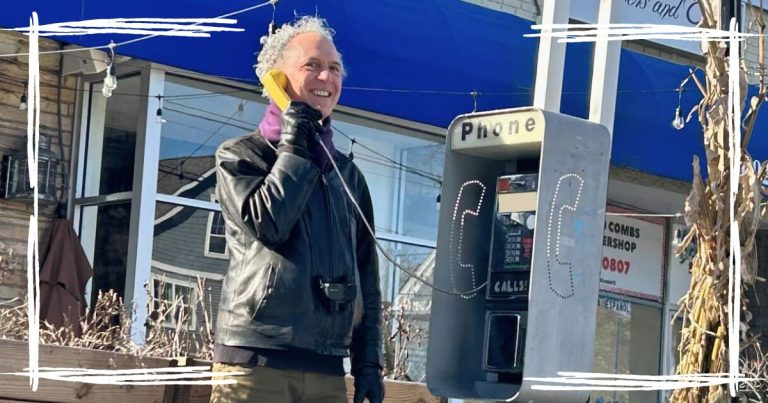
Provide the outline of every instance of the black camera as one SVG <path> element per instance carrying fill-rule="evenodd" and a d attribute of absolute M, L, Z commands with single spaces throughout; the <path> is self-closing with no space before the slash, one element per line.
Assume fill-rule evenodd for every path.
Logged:
<path fill-rule="evenodd" d="M 355 284 L 347 281 L 346 276 L 333 280 L 319 278 L 320 288 L 324 301 L 328 303 L 330 310 L 334 312 L 338 312 L 346 310 L 348 306 L 354 302 L 357 294 L 357 288 Z"/>

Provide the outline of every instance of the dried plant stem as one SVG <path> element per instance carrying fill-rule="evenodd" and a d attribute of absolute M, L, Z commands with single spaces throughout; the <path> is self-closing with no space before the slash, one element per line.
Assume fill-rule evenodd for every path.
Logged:
<path fill-rule="evenodd" d="M 702 177 L 698 158 L 694 157 L 692 190 L 686 201 L 685 220 L 692 230 L 678 248 L 678 254 L 691 242 L 696 242 L 697 252 L 691 264 L 692 279 L 689 291 L 682 301 L 680 312 L 685 319 L 679 349 L 680 357 L 677 374 L 728 373 L 728 305 L 734 301 L 729 301 L 729 265 L 733 263 L 729 250 L 731 221 L 730 217 L 731 167 L 733 152 L 730 148 L 732 134 L 728 126 L 728 95 L 729 91 L 728 60 L 725 54 L 725 44 L 717 41 L 705 42 L 706 69 L 705 95 L 698 106 L 699 119 L 703 129 L 707 173 L 706 178 Z M 754 239 L 762 216 L 760 184 L 765 177 L 765 172 L 756 173 L 750 156 L 744 148 L 739 164 L 740 178 L 736 195 L 734 216 L 740 230 L 741 268 L 742 290 L 754 284 L 757 277 L 757 258 Z M 726 402 L 730 399 L 726 385 L 676 390 L 669 401 L 677 403 Z M 715 11 L 721 8 L 718 0 L 701 0 L 702 20 L 700 25 L 705 28 L 719 28 L 721 17 Z M 744 146 L 748 141 L 762 99 L 752 102 L 745 121 Z M 741 338 L 746 340 L 749 328 L 746 320 L 741 323 Z M 747 301 L 742 297 L 743 317 L 748 318 Z M 761 34 L 765 32 L 761 9 L 758 24 Z M 737 82 L 744 86 L 743 75 Z M 759 93 L 764 93 L 763 79 Z"/>
<path fill-rule="evenodd" d="M 68 319 L 61 328 L 57 328 L 46 322 L 41 323 L 40 343 L 73 347 L 110 351 L 144 357 L 172 358 L 179 357 L 193 357 L 205 360 L 211 360 L 213 351 L 213 330 L 210 318 L 210 295 L 205 292 L 205 284 L 203 280 L 198 279 L 197 284 L 196 300 L 186 302 L 197 304 L 198 310 L 203 317 L 202 324 L 196 329 L 190 327 L 191 318 L 184 307 L 185 303 L 180 296 L 170 301 L 154 297 L 164 295 L 165 282 L 160 280 L 153 296 L 148 288 L 148 318 L 146 338 L 144 345 L 136 345 L 131 338 L 132 313 L 136 310 L 135 306 L 130 309 L 126 308 L 123 302 L 114 291 L 100 292 L 96 303 L 80 321 L 80 335 L 75 331 L 75 327 Z M 28 340 L 26 302 L 21 305 L 0 310 L 0 338 L 19 340 Z"/>

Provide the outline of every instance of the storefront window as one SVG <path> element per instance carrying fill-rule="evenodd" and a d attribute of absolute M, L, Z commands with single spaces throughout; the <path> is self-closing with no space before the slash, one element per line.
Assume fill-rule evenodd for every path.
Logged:
<path fill-rule="evenodd" d="M 432 241 L 436 240 L 438 219 L 437 198 L 440 193 L 444 145 L 374 128 L 338 121 L 334 121 L 334 143 L 337 149 L 346 154 L 352 150 L 355 162 L 364 174 L 370 190 L 374 207 L 375 221 L 377 233 L 386 233 L 395 234 Z"/>
<path fill-rule="evenodd" d="M 132 191 L 137 130 L 140 106 L 147 99 L 139 95 L 140 81 L 139 74 L 120 79 L 120 91 L 113 94 L 110 98 L 105 98 L 101 93 L 102 82 L 89 84 L 89 91 L 86 120 L 84 167 L 81 195 L 85 197 Z"/>
<path fill-rule="evenodd" d="M 208 241 L 211 214 L 220 216 L 220 212 L 187 206 L 156 202 L 151 266 L 154 279 L 163 278 L 189 288 L 194 288 L 197 293 L 197 278 L 205 279 L 206 284 L 203 290 L 203 304 L 200 308 L 212 314 L 210 325 L 215 324 L 220 294 L 221 282 L 227 270 L 229 261 L 218 256 L 211 256 L 208 252 L 211 245 Z M 204 197 L 208 198 L 212 188 L 203 191 Z M 201 326 L 205 324 L 201 322 L 196 323 Z"/>
<path fill-rule="evenodd" d="M 221 212 L 213 212 L 209 212 L 209 218 L 206 245 L 206 256 L 227 258 L 227 250 L 225 234 L 225 225 L 223 216 Z"/>
<path fill-rule="evenodd" d="M 210 228 L 209 221 L 211 213 L 221 213 L 193 207 L 176 205 L 165 203 L 157 203 L 154 229 L 152 262 L 154 267 L 174 267 L 193 276 L 199 271 L 202 275 L 209 273 L 225 274 L 228 264 L 227 260 L 206 256 L 210 246 L 207 242 Z"/>
<path fill-rule="evenodd" d="M 197 313 L 196 311 L 197 291 L 193 281 L 186 282 L 174 280 L 165 276 L 154 275 L 152 283 L 153 309 L 158 315 L 162 314 L 162 322 L 163 326 L 175 329 L 179 327 L 179 322 L 186 324 L 189 329 L 194 330 L 197 328 Z"/>
<path fill-rule="evenodd" d="M 675 312 L 669 312 L 667 323 L 670 328 L 668 335 L 668 341 L 666 353 L 666 363 L 664 375 L 675 375 L 680 355 L 679 349 L 682 337 L 682 328 L 683 322 L 682 317 L 679 316 L 673 320 L 675 316 Z M 668 401 L 674 391 L 664 391 L 664 401 Z"/>
<path fill-rule="evenodd" d="M 162 117 L 164 121 L 161 132 L 159 168 L 157 186 L 158 193 L 191 198 L 197 198 L 195 183 L 206 180 L 215 181 L 215 175 L 210 176 L 214 169 L 214 154 L 217 147 L 227 139 L 247 134 L 257 128 L 266 107 L 266 100 L 255 92 L 166 74 L 164 93 L 162 103 Z"/>
<path fill-rule="evenodd" d="M 597 314 L 595 348 L 593 372 L 602 373 L 646 375 L 658 375 L 659 366 L 661 331 L 661 309 L 655 307 L 610 296 L 600 296 Z M 591 394 L 591 402 L 614 403 L 656 403 L 658 395 L 656 391 L 596 391 Z"/>
<path fill-rule="evenodd" d="M 86 83 L 83 88 L 83 117 L 80 142 L 80 173 L 75 201 L 76 207 L 75 221 L 82 245 L 94 269 L 94 274 L 86 290 L 86 300 L 91 307 L 96 301 L 100 291 L 114 290 L 120 297 L 125 297 L 126 276 L 128 269 L 129 242 L 132 204 L 129 195 L 133 188 L 134 164 L 141 105 L 147 99 L 140 95 L 141 75 L 120 76 L 120 90 L 113 93 L 111 97 L 105 98 L 101 92 L 102 82 Z"/>
<path fill-rule="evenodd" d="M 128 244 L 131 213 L 131 202 L 126 202 L 96 206 L 84 207 L 81 212 L 80 235 L 83 248 L 93 265 L 92 290 L 90 296 L 90 307 L 95 304 L 99 291 L 105 292 L 113 289 L 120 297 L 124 297 L 127 266 Z"/>

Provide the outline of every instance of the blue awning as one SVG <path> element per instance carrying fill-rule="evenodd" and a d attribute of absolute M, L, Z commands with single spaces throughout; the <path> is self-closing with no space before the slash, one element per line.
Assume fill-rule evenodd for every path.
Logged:
<path fill-rule="evenodd" d="M 295 15 L 317 14 L 326 18 L 337 31 L 336 42 L 349 72 L 341 101 L 343 105 L 446 128 L 456 115 L 473 111 L 474 101 L 469 92 L 478 91 L 477 111 L 531 105 L 538 40 L 522 36 L 531 32 L 529 20 L 459 1 L 433 0 L 281 0 L 277 6 L 276 21 L 280 23 L 292 20 Z M 671 127 L 678 96 L 675 91 L 689 68 L 624 49 L 622 53 L 616 110 L 612 164 L 664 177 L 690 181 L 692 154 L 703 154 L 702 135 L 696 117 L 680 132 Z M 117 53 L 208 74 L 247 80 L 255 79 L 252 68 L 261 36 L 266 33 L 273 8 L 269 5 L 235 17 L 246 33 L 214 33 L 212 38 L 155 38 L 117 48 Z M 0 27 L 26 26 L 32 11 L 37 11 L 42 24 L 85 19 L 126 17 L 195 18 L 217 16 L 256 4 L 252 1 L 169 0 L 163 1 L 138 0 L 108 3 L 83 0 L 9 2 L 0 15 Z M 592 45 L 582 44 L 568 46 L 562 109 L 564 113 L 586 117 L 588 106 Z M 118 35 L 57 37 L 84 46 L 100 45 L 134 38 Z M 750 149 L 754 157 L 768 157 L 768 138 L 755 135 Z M 684 113 L 699 101 L 700 97 L 692 84 L 683 97 Z M 758 128 L 766 125 L 762 118 Z"/>

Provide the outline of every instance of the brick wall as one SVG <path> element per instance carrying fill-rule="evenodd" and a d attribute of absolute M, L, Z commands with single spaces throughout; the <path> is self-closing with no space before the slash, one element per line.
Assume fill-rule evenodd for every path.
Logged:
<path fill-rule="evenodd" d="M 0 303 L 26 295 L 26 255 L 29 217 L 32 213 L 32 205 L 0 199 Z M 15 57 L 11 58 L 0 58 L 0 156 L 27 147 L 25 142 L 27 119 L 27 111 L 19 109 L 19 103 L 28 75 L 28 66 L 26 57 Z M 58 133 L 57 104 L 57 87 L 59 76 L 59 55 L 40 55 L 41 99 L 40 132 L 50 135 L 52 151 L 61 157 L 61 151 Z M 61 119 L 64 159 L 67 166 L 69 160 L 75 107 L 76 79 L 72 77 L 64 77 L 62 81 L 61 100 Z M 14 49 L 18 53 L 27 51 L 28 43 L 24 35 L 3 31 L 0 35 L 0 47 Z M 45 208 L 41 206 L 39 214 L 39 231 L 41 241 L 45 239 L 51 220 L 55 214 L 55 206 Z M 58 50 L 60 46 L 57 42 L 40 38 L 40 51 Z M 59 189 L 63 180 L 58 178 Z"/>
<path fill-rule="evenodd" d="M 746 43 L 745 49 L 742 52 L 743 57 L 748 73 L 748 82 L 753 85 L 758 83 L 758 77 L 757 75 L 759 71 L 758 58 L 759 43 L 757 38 L 748 38 L 745 43 Z M 758 7 L 746 5 L 744 14 L 742 17 L 743 25 L 742 32 L 758 33 L 758 27 L 755 22 L 755 13 L 760 12 Z M 766 12 L 762 11 L 764 21 L 768 21 L 768 17 Z M 764 50 L 768 50 L 768 45 L 764 44 Z"/>

